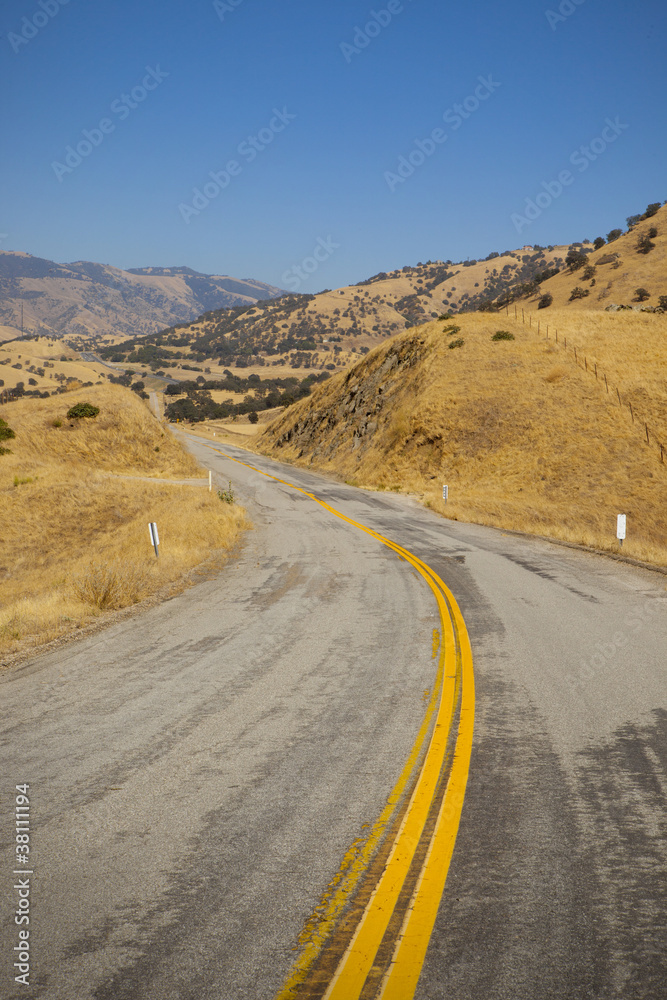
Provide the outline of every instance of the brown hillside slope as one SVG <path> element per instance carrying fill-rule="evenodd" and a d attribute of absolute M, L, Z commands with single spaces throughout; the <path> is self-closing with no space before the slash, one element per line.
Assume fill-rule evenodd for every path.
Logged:
<path fill-rule="evenodd" d="M 460 331 L 447 335 L 445 323 L 431 323 L 409 331 L 378 347 L 362 362 L 319 387 L 312 396 L 290 408 L 261 435 L 258 447 L 270 455 L 338 474 L 359 485 L 416 492 L 432 507 L 449 517 L 530 532 L 617 551 L 616 514 L 628 514 L 628 539 L 623 552 L 639 559 L 667 566 L 667 470 L 654 443 L 647 445 L 639 427 L 598 378 L 578 366 L 569 352 L 506 317 L 469 313 L 454 320 Z M 636 388 L 649 376 L 657 410 L 667 414 L 666 316 L 604 313 L 597 317 L 599 334 L 623 331 L 627 359 L 626 384 Z M 627 350 L 633 337 L 640 336 L 648 357 Z M 516 340 L 494 342 L 490 337 L 499 329 L 511 330 Z M 450 486 L 450 502 L 446 508 L 442 500 L 442 483 Z M 462 338 L 464 345 L 450 350 L 449 344 Z"/>
<path fill-rule="evenodd" d="M 595 267 L 595 274 L 589 279 L 583 279 L 583 268 L 575 271 L 568 269 L 542 283 L 539 293 L 530 299 L 535 305 L 541 294 L 549 292 L 553 297 L 553 308 L 566 307 L 570 310 L 601 310 L 611 304 L 639 306 L 635 294 L 637 288 L 644 287 L 651 295 L 644 305 L 657 307 L 659 295 L 667 295 L 667 204 L 651 218 L 641 222 L 619 238 L 588 255 L 588 264 Z M 659 233 L 652 240 L 655 246 L 647 255 L 637 250 L 637 241 L 655 227 Z M 585 297 L 570 301 L 572 291 L 577 286 L 588 292 Z M 541 311 L 548 322 L 549 307 Z"/>

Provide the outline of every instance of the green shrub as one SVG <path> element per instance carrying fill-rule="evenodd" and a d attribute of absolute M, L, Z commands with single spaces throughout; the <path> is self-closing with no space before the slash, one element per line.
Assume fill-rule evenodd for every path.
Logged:
<path fill-rule="evenodd" d="M 5 440 L 12 439 L 16 437 L 15 433 L 7 424 L 3 419 L 0 419 L 0 441 Z"/>
<path fill-rule="evenodd" d="M 538 309 L 542 309 L 550 306 L 553 302 L 553 295 L 548 292 L 541 296 L 538 302 Z"/>
<path fill-rule="evenodd" d="M 443 328 L 444 333 L 449 336 L 459 333 L 462 327 L 455 325 L 451 325 L 451 326 Z"/>
<path fill-rule="evenodd" d="M 464 340 L 461 338 L 458 339 L 450 342 L 448 346 L 451 350 L 452 349 L 464 346 Z"/>
<path fill-rule="evenodd" d="M 499 330 L 491 337 L 492 341 L 502 341 L 504 340 L 509 341 L 515 339 L 514 334 L 508 331 L 503 330 Z"/>
<path fill-rule="evenodd" d="M 218 490 L 218 496 L 222 502 L 225 502 L 229 504 L 235 504 L 235 496 L 232 487 L 231 481 L 229 481 L 228 488 L 227 490 Z"/>
<path fill-rule="evenodd" d="M 590 293 L 588 289 L 584 289 L 577 285 L 571 292 L 570 301 L 583 298 L 589 295 Z"/>
<path fill-rule="evenodd" d="M 83 403 L 77 403 L 68 410 L 67 415 L 67 419 L 95 418 L 100 412 L 99 408 L 87 402 Z"/>
<path fill-rule="evenodd" d="M 667 295 L 660 295 L 658 301 L 659 308 L 666 312 L 667 312 Z"/>
<path fill-rule="evenodd" d="M 640 302 L 647 301 L 650 296 L 650 292 L 646 288 L 642 287 L 638 287 L 635 292 L 636 301 Z"/>
<path fill-rule="evenodd" d="M 257 412 L 253 411 L 251 411 L 248 415 L 249 422 L 254 425 L 258 423 L 259 418 Z"/>

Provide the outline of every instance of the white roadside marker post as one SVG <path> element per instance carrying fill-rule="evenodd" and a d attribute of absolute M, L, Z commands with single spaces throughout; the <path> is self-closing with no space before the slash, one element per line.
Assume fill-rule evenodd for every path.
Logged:
<path fill-rule="evenodd" d="M 149 522 L 149 535 L 155 551 L 156 558 L 159 558 L 159 553 L 158 549 L 159 545 L 159 539 L 157 525 L 155 522 Z"/>
<path fill-rule="evenodd" d="M 448 500 L 448 485 L 443 485 L 443 499 L 447 504 Z"/>
<path fill-rule="evenodd" d="M 622 548 L 623 541 L 626 537 L 626 528 L 627 516 L 624 514 L 619 514 L 617 517 L 617 537 Z"/>
<path fill-rule="evenodd" d="M 213 491 L 212 490 L 212 472 L 213 471 L 209 470 L 209 492 Z"/>

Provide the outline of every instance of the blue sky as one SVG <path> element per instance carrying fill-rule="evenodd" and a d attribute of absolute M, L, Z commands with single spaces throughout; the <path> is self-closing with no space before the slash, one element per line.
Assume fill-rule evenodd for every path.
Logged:
<path fill-rule="evenodd" d="M 61 262 L 85 259 L 127 267 L 183 264 L 203 272 L 256 278 L 283 287 L 319 246 L 317 270 L 298 279 L 298 291 L 315 292 L 418 261 L 477 257 L 530 243 L 564 243 L 605 234 L 651 202 L 666 199 L 667 106 L 666 11 L 664 0 L 511 0 L 447 4 L 437 0 L 339 0 L 334 5 L 307 0 L 147 0 L 139 4 L 124 0 L 9 0 L 0 11 L 2 170 L 0 249 L 20 250 Z"/>

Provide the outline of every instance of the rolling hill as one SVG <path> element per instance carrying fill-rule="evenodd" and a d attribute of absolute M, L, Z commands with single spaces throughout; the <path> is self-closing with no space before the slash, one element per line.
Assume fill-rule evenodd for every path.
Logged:
<path fill-rule="evenodd" d="M 502 310 L 508 303 L 523 300 L 537 307 L 539 299 L 573 309 L 600 309 L 612 304 L 641 307 L 635 290 L 648 284 L 649 306 L 657 307 L 667 291 L 667 207 L 655 202 L 643 216 L 634 216 L 627 234 L 618 229 L 596 240 L 601 249 L 586 241 L 563 246 L 530 246 L 488 255 L 484 260 L 432 261 L 377 274 L 354 285 L 309 295 L 291 294 L 230 309 L 208 311 L 191 323 L 181 324 L 145 338 L 144 344 L 158 349 L 168 364 L 192 358 L 201 364 L 258 368 L 267 363 L 289 367 L 334 370 L 353 362 L 386 339 L 410 327 L 427 322 L 443 314 Z M 127 359 L 138 351 L 136 339 L 116 347 L 115 355 Z M 574 287 L 582 288 L 572 297 Z"/>
<path fill-rule="evenodd" d="M 139 345 L 137 338 L 107 347 L 105 356 L 126 360 L 143 348 L 156 348 L 166 363 L 191 358 L 201 363 L 243 367 L 271 364 L 318 369 L 339 367 L 409 326 L 436 317 L 445 311 L 476 308 L 492 294 L 500 295 L 564 266 L 568 247 L 525 247 L 520 250 L 491 255 L 483 261 L 421 263 L 388 273 L 382 272 L 358 284 L 313 295 L 286 294 L 276 299 L 266 299 L 251 305 L 207 312 L 192 323 L 180 324 L 147 337 Z"/>
<path fill-rule="evenodd" d="M 388 340 L 346 372 L 337 374 L 277 418 L 258 438 L 256 448 L 274 457 L 338 475 L 357 485 L 412 493 L 446 516 L 563 539 L 617 552 L 616 514 L 627 513 L 630 527 L 623 553 L 667 567 L 667 528 L 663 517 L 667 501 L 667 314 L 569 312 L 562 308 L 552 314 L 560 328 L 559 342 L 537 327 L 537 313 L 531 327 L 511 315 L 464 314 L 451 321 L 428 323 Z M 442 500 L 442 485 L 450 486 L 449 504 Z"/>
<path fill-rule="evenodd" d="M 660 296 L 667 297 L 667 205 L 660 207 L 653 215 L 635 222 L 627 231 L 597 249 L 592 244 L 578 245 L 585 255 L 585 261 L 577 260 L 574 267 L 566 267 L 558 274 L 544 281 L 527 296 L 527 300 L 536 306 L 543 295 L 552 296 L 554 308 L 565 307 L 574 310 L 597 310 L 617 307 L 642 308 L 654 308 L 660 306 Z M 637 295 L 638 289 L 644 289 L 648 294 L 645 299 Z M 572 294 L 575 289 L 580 289 L 579 293 Z M 547 307 L 543 316 L 549 315 Z"/>

